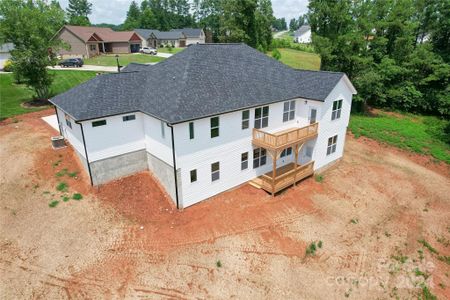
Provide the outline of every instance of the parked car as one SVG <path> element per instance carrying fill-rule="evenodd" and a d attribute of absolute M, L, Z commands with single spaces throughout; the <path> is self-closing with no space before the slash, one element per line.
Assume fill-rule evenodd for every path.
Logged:
<path fill-rule="evenodd" d="M 84 63 L 82 59 L 80 58 L 69 58 L 71 59 L 66 59 L 58 63 L 62 67 L 82 67 Z"/>
<path fill-rule="evenodd" d="M 141 53 L 146 54 L 156 55 L 157 54 L 157 50 L 153 48 L 149 47 L 142 47 L 140 50 Z"/>

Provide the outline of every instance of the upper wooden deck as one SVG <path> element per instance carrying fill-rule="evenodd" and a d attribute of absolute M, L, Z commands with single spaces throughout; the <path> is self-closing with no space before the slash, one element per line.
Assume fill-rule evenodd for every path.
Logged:
<path fill-rule="evenodd" d="M 256 146 L 262 147 L 269 150 L 281 150 L 285 148 L 295 144 L 304 142 L 310 139 L 317 137 L 318 131 L 318 124 L 317 122 L 310 125 L 304 127 L 298 128 L 292 128 L 274 133 L 270 133 L 254 128 L 253 131 L 253 144 Z"/>

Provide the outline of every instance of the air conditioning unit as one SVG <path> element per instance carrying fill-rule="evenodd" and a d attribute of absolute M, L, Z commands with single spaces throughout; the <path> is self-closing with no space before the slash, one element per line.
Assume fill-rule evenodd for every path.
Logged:
<path fill-rule="evenodd" d="M 65 141 L 63 136 L 54 136 L 56 137 L 51 137 L 51 140 L 53 149 L 58 149 L 66 147 Z"/>

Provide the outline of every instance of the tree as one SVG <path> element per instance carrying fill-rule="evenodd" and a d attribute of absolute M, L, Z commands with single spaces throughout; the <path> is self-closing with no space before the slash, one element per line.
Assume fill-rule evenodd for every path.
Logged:
<path fill-rule="evenodd" d="M 48 72 L 47 67 L 56 63 L 55 51 L 62 46 L 61 41 L 52 39 L 56 31 L 61 28 L 64 23 L 64 12 L 57 3 L 40 0 L 29 1 L 27 0 L 2 0 L 0 3 L 0 36 L 2 36 L 5 42 L 14 43 L 15 49 L 11 51 L 11 59 L 13 64 L 13 68 L 16 78 L 20 77 L 23 82 L 35 91 L 35 96 L 39 99 L 48 99 L 51 93 L 50 88 L 53 78 Z"/>
<path fill-rule="evenodd" d="M 136 2 L 133 0 L 130 5 L 128 10 L 126 19 L 122 27 L 126 30 L 133 30 L 142 26 L 140 26 L 141 16 L 141 12 Z"/>
<path fill-rule="evenodd" d="M 289 29 L 290 31 L 294 31 L 298 29 L 299 27 L 296 19 L 294 18 L 290 20 L 289 25 Z"/>
<path fill-rule="evenodd" d="M 69 24 L 74 25 L 87 26 L 91 25 L 88 17 L 91 14 L 92 10 L 92 4 L 90 3 L 86 0 L 69 0 L 67 11 L 68 16 L 69 20 Z"/>
<path fill-rule="evenodd" d="M 285 18 L 281 18 L 277 19 L 274 19 L 272 25 L 273 28 L 278 31 L 287 30 L 287 24 Z"/>
<path fill-rule="evenodd" d="M 261 45 L 263 49 L 267 50 L 271 44 L 273 36 L 272 35 L 271 25 L 275 19 L 273 15 L 273 12 L 271 0 L 259 0 L 255 16 L 256 20 L 257 35 L 256 40 L 256 45 Z"/>
<path fill-rule="evenodd" d="M 222 42 L 244 42 L 250 46 L 256 48 L 258 44 L 257 30 L 256 11 L 258 5 L 257 0 L 230 0 L 223 2 L 223 15 L 221 18 L 221 25 L 224 34 L 220 38 Z"/>

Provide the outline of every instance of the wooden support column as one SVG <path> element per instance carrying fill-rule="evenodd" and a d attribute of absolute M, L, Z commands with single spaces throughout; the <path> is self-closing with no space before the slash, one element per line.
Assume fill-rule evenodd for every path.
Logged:
<path fill-rule="evenodd" d="M 271 153 L 273 165 L 272 180 L 272 197 L 274 197 L 275 193 L 275 186 L 276 170 L 277 152 L 277 150 L 274 150 L 274 152 L 270 151 Z"/>
<path fill-rule="evenodd" d="M 297 144 L 295 144 L 295 153 L 294 170 L 294 186 L 296 186 L 296 181 L 297 169 L 298 155 L 298 151 L 299 145 Z"/>

